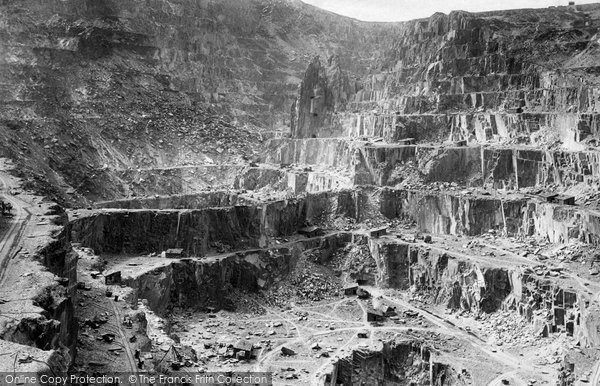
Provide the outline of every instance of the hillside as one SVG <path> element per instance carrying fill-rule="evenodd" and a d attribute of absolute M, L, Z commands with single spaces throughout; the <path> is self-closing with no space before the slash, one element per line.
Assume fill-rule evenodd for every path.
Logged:
<path fill-rule="evenodd" d="M 29 184 L 62 202 L 117 197 L 127 194 L 127 181 L 121 181 L 113 170 L 175 167 L 184 165 L 240 162 L 257 154 L 261 139 L 289 123 L 289 110 L 303 71 L 316 53 L 326 57 L 337 52 L 351 70 L 361 73 L 366 71 L 382 40 L 391 38 L 390 26 L 369 25 L 331 14 L 298 2 L 252 0 L 242 2 L 234 0 L 222 1 L 56 1 L 7 1 L 0 5 L 1 22 L 0 83 L 0 132 L 2 155 L 16 160 Z"/>

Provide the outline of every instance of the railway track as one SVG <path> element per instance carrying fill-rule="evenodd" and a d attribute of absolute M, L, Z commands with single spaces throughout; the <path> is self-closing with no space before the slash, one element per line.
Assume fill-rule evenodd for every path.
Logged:
<path fill-rule="evenodd" d="M 0 177 L 0 197 L 6 202 L 11 204 L 14 211 L 14 215 L 11 219 L 9 229 L 2 234 L 0 241 L 0 288 L 2 288 L 5 280 L 6 270 L 10 261 L 21 250 L 20 244 L 24 231 L 29 223 L 31 222 L 32 216 L 30 209 L 30 204 L 13 196 L 8 192 L 10 188 L 9 185 L 1 175 Z"/>

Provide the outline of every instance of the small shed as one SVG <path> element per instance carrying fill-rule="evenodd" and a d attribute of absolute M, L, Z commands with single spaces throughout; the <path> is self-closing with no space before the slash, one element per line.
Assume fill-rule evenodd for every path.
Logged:
<path fill-rule="evenodd" d="M 384 316 L 388 317 L 396 315 L 396 308 L 390 305 L 386 304 L 382 304 L 378 309 L 382 312 Z"/>
<path fill-rule="evenodd" d="M 344 294 L 349 296 L 356 295 L 359 287 L 358 283 L 351 283 L 353 284 L 348 284 L 348 285 L 344 287 Z"/>
<path fill-rule="evenodd" d="M 366 290 L 360 287 L 358 287 L 356 292 L 357 296 L 361 299 L 367 299 L 371 296 L 369 292 Z"/>
<path fill-rule="evenodd" d="M 401 145 L 415 145 L 416 143 L 416 142 L 415 138 L 404 138 L 406 139 L 401 139 L 397 142 Z"/>
<path fill-rule="evenodd" d="M 557 195 L 554 199 L 557 204 L 566 205 L 575 205 L 575 197 L 566 195 Z"/>
<path fill-rule="evenodd" d="M 206 308 L 205 306 L 205 312 L 211 314 L 217 313 L 216 312 L 216 308 L 211 306 L 207 306 Z"/>
<path fill-rule="evenodd" d="M 106 275 L 105 278 L 105 284 L 107 285 L 111 285 L 120 284 L 122 279 L 121 276 L 121 271 L 117 271 Z"/>
<path fill-rule="evenodd" d="M 281 346 L 281 351 L 282 355 L 287 356 L 292 356 L 296 355 L 296 352 L 293 350 L 284 346 L 282 348 Z"/>
<path fill-rule="evenodd" d="M 165 253 L 167 258 L 179 258 L 183 256 L 183 249 L 179 248 L 174 248 L 170 249 L 167 249 Z"/>
<path fill-rule="evenodd" d="M 367 312 L 367 321 L 370 322 L 380 322 L 385 320 L 385 316 L 381 310 L 373 309 L 369 309 Z"/>
<path fill-rule="evenodd" d="M 369 233 L 370 236 L 376 238 L 377 238 L 383 235 L 386 235 L 387 231 L 387 227 L 378 227 L 380 228 L 375 228 L 370 230 Z"/>
<path fill-rule="evenodd" d="M 541 198 L 548 202 L 552 203 L 558 195 L 557 193 L 553 193 L 547 192 L 539 195 Z"/>
<path fill-rule="evenodd" d="M 238 340 L 233 346 L 233 350 L 237 359 L 252 359 L 256 353 L 251 342 L 243 340 Z"/>
<path fill-rule="evenodd" d="M 320 236 L 324 234 L 323 230 L 320 227 L 316 226 L 310 226 L 308 227 L 304 227 L 300 229 L 299 229 L 298 233 L 305 236 L 305 237 L 310 238 Z"/>

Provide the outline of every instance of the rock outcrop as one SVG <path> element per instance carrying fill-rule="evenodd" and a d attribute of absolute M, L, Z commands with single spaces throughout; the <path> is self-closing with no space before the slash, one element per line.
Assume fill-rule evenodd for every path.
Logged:
<path fill-rule="evenodd" d="M 322 133 L 328 131 L 336 122 L 337 110 L 343 108 L 348 101 L 349 97 L 354 91 L 347 76 L 340 67 L 340 61 L 337 56 L 333 56 L 328 59 L 327 66 L 322 65 L 319 57 L 315 57 L 309 65 L 302 82 L 299 87 L 298 97 L 292 105 L 291 126 L 292 137 L 305 138 L 330 135 Z"/>
<path fill-rule="evenodd" d="M 381 350 L 363 349 L 354 350 L 350 356 L 342 358 L 336 362 L 331 374 L 326 375 L 323 381 L 325 385 L 346 384 L 383 384 L 387 383 L 433 385 L 464 385 L 469 384 L 457 377 L 457 371 L 449 364 L 445 364 L 434 361 L 430 348 L 427 343 L 420 341 L 404 341 L 399 339 L 384 343 Z"/>
<path fill-rule="evenodd" d="M 210 258 L 202 260 L 195 260 L 177 261 L 163 268 L 158 268 L 152 271 L 127 280 L 127 284 L 135 290 L 134 297 L 141 299 L 145 299 L 151 309 L 161 313 L 175 306 L 201 310 L 209 306 L 217 308 L 234 309 L 230 296 L 233 289 L 246 292 L 255 292 L 286 276 L 296 264 L 300 250 L 295 247 L 253 251 L 235 254 L 220 258 Z"/>
<path fill-rule="evenodd" d="M 394 288 L 402 290 L 412 289 L 430 295 L 435 303 L 439 303 L 452 310 L 469 311 L 475 313 L 492 313 L 501 310 L 511 310 L 520 314 L 526 320 L 536 326 L 537 333 L 546 336 L 551 333 L 562 332 L 575 337 L 583 347 L 593 347 L 599 344 L 597 331 L 598 321 L 593 315 L 594 310 L 590 308 L 590 297 L 586 292 L 561 285 L 559 281 L 545 278 L 532 269 L 524 269 L 507 264 L 503 267 L 484 262 L 478 263 L 460 256 L 460 253 L 442 251 L 400 241 L 369 239 L 370 251 L 377 265 L 376 285 L 383 288 Z"/>

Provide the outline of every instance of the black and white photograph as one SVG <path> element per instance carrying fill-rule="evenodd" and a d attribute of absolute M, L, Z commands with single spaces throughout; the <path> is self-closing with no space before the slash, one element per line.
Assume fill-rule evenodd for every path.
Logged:
<path fill-rule="evenodd" d="M 600 2 L 575 0 L 0 0 L 0 386 L 217 386 L 600 386 Z"/>

